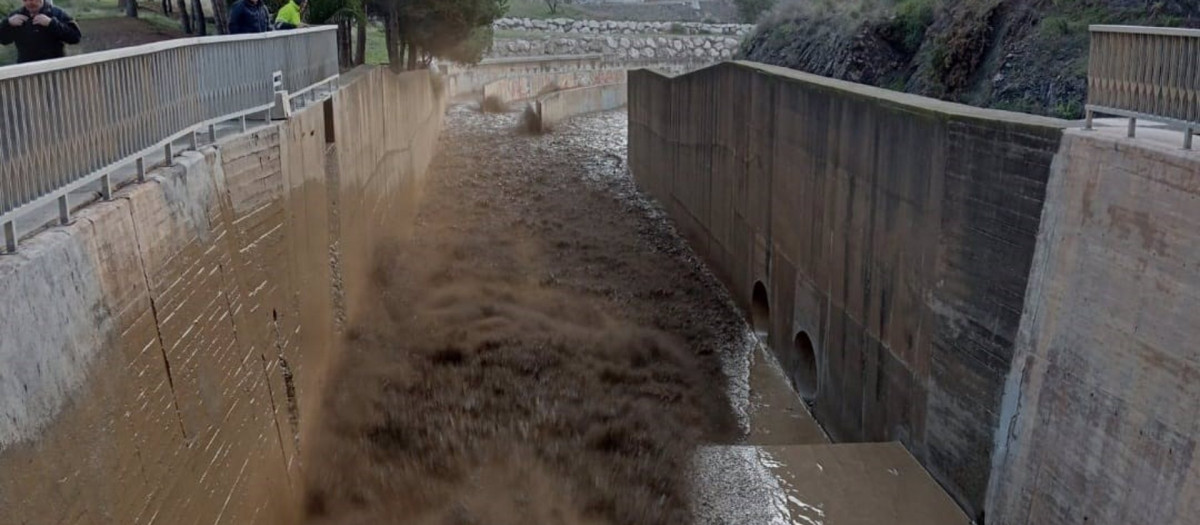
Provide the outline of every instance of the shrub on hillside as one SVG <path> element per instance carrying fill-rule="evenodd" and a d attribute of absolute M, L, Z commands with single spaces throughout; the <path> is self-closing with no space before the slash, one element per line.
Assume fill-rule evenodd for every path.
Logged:
<path fill-rule="evenodd" d="M 734 0 L 741 20 L 746 23 L 757 23 L 762 16 L 774 7 L 776 0 Z"/>

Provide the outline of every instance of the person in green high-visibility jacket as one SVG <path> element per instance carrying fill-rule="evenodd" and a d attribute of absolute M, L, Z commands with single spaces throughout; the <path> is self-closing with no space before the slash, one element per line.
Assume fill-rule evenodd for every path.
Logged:
<path fill-rule="evenodd" d="M 280 8 L 276 18 L 276 29 L 282 30 L 289 29 L 297 29 L 301 24 L 301 11 L 304 3 L 298 5 L 295 0 L 289 0 L 286 4 Z"/>

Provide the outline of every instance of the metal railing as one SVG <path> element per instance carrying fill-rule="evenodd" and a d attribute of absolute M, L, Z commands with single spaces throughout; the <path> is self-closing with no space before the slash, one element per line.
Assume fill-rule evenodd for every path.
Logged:
<path fill-rule="evenodd" d="M 111 198 L 110 172 L 136 161 L 139 180 L 144 180 L 146 157 L 160 152 L 169 163 L 173 141 L 190 134 L 195 148 L 197 131 L 207 126 L 212 134 L 216 123 L 240 119 L 244 129 L 246 116 L 273 111 L 280 99 L 291 108 L 288 93 L 310 93 L 313 86 L 331 84 L 338 76 L 336 27 L 328 26 L 252 35 L 221 36 L 180 39 L 42 62 L 0 67 L 0 218 L 7 251 L 15 251 L 18 237 L 17 218 L 26 211 L 59 200 L 60 222 L 69 222 L 69 192 L 99 181 L 104 198 Z"/>
<path fill-rule="evenodd" d="M 1140 117 L 1175 125 L 1184 129 L 1184 147 L 1191 150 L 1194 133 L 1200 128 L 1200 30 L 1189 29 L 1125 26 L 1092 25 L 1091 30 L 1090 62 L 1088 76 L 1087 128 L 1091 129 L 1095 113 L 1129 117 L 1129 137 L 1136 134 L 1136 119 Z"/>

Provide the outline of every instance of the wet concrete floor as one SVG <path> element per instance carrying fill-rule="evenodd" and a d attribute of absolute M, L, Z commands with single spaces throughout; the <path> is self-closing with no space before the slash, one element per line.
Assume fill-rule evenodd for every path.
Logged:
<path fill-rule="evenodd" d="M 785 375 L 768 351 L 749 336 L 750 363 L 743 372 L 749 388 L 742 397 L 748 430 L 742 443 L 733 445 L 710 445 L 699 448 L 693 462 L 693 510 L 697 523 L 712 525 L 755 524 L 852 525 L 896 524 L 927 525 L 963 525 L 971 522 L 900 443 L 833 444 L 786 381 Z M 732 384 L 739 383 L 737 370 L 729 370 Z M 735 406 L 740 402 L 737 395 L 730 395 Z"/>

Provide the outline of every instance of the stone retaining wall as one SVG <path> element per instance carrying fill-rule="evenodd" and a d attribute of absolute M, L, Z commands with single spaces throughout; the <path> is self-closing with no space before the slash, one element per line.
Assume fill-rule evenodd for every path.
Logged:
<path fill-rule="evenodd" d="M 733 37 L 719 36 L 699 36 L 695 37 L 668 35 L 664 36 L 631 36 L 609 35 L 585 36 L 540 36 L 532 35 L 528 38 L 514 39 L 497 39 L 493 45 L 491 56 L 498 57 L 549 55 L 602 54 L 606 57 L 638 60 L 643 59 L 677 60 L 684 59 L 705 59 L 714 62 L 732 57 L 738 49 L 739 40 Z"/>
<path fill-rule="evenodd" d="M 577 20 L 563 18 L 542 20 L 538 19 L 512 18 L 500 18 L 493 23 L 493 28 L 501 30 L 536 31 L 564 33 L 603 34 L 630 34 L 667 33 L 689 35 L 723 35 L 743 37 L 751 33 L 755 26 L 743 24 L 713 24 L 690 22 L 643 22 L 621 21 Z"/>

